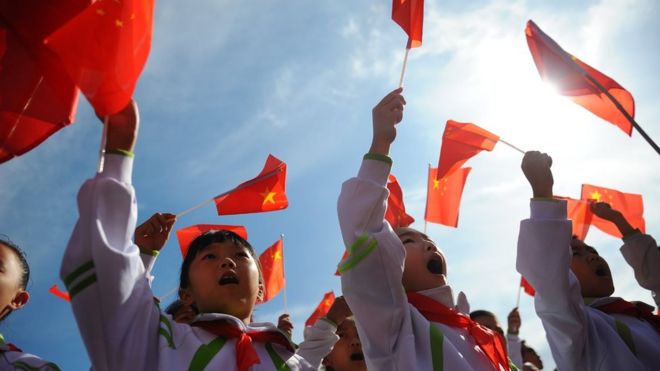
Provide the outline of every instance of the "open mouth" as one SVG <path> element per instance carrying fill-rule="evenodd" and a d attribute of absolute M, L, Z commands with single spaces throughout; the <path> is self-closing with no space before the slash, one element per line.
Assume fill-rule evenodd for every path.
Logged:
<path fill-rule="evenodd" d="M 364 354 L 361 352 L 354 352 L 356 353 L 352 353 L 350 356 L 351 361 L 364 361 Z"/>
<path fill-rule="evenodd" d="M 434 256 L 428 261 L 427 266 L 427 270 L 433 274 L 443 274 L 443 267 L 441 258 Z"/>
<path fill-rule="evenodd" d="M 599 266 L 598 266 L 595 271 L 595 274 L 600 277 L 610 277 L 611 275 L 611 274 L 608 267 L 603 265 Z"/>
<path fill-rule="evenodd" d="M 225 272 L 220 278 L 218 282 L 219 285 L 224 286 L 222 285 L 235 284 L 239 284 L 238 276 L 235 273 L 231 272 Z"/>

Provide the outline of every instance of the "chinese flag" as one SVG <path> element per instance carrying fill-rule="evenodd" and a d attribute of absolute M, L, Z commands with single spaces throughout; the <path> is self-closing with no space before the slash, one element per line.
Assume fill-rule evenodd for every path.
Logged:
<path fill-rule="evenodd" d="M 535 290 L 524 277 L 521 276 L 520 287 L 522 287 L 524 292 L 529 295 L 532 296 L 536 295 L 535 294 Z"/>
<path fill-rule="evenodd" d="M 264 284 L 264 295 L 261 301 L 261 303 L 269 301 L 275 296 L 284 288 L 285 284 L 283 252 L 283 244 L 281 239 L 280 239 L 262 253 L 259 258 Z"/>
<path fill-rule="evenodd" d="M 226 215 L 252 213 L 273 211 L 285 209 L 288 205 L 288 200 L 285 192 L 286 176 L 286 164 L 270 154 L 264 167 L 257 177 L 241 184 L 232 190 L 214 198 L 219 215 Z"/>
<path fill-rule="evenodd" d="M 228 225 L 206 224 L 199 224 L 197 225 L 193 225 L 176 231 L 178 241 L 182 256 L 185 258 L 190 245 L 197 237 L 209 231 L 227 230 L 235 233 L 247 241 L 248 237 L 246 229 L 244 226 Z"/>
<path fill-rule="evenodd" d="M 450 174 L 461 167 L 468 159 L 474 156 L 483 150 L 491 151 L 499 139 L 499 137 L 471 123 L 460 123 L 452 120 L 448 120 L 443 135 L 437 177 L 442 178 Z"/>
<path fill-rule="evenodd" d="M 414 222 L 414 218 L 407 214 L 405 210 L 405 206 L 403 202 L 403 197 L 402 190 L 395 176 L 393 175 L 389 175 L 387 185 L 387 187 L 390 193 L 387 202 L 387 207 L 385 215 L 385 219 L 389 222 L 392 228 L 406 227 Z"/>
<path fill-rule="evenodd" d="M 584 241 L 588 232 L 590 226 L 592 222 L 593 214 L 590 207 L 590 202 L 586 200 L 578 200 L 567 197 L 555 196 L 555 198 L 566 200 L 567 204 L 567 216 L 572 222 L 572 234 L 575 235 L 579 239 Z"/>
<path fill-rule="evenodd" d="M 405 31 L 409 38 L 407 45 L 408 49 L 418 47 L 422 45 L 423 22 L 424 4 L 424 0 L 393 0 L 392 11 L 392 19 Z"/>
<path fill-rule="evenodd" d="M 603 119 L 617 126 L 630 136 L 632 129 L 632 124 L 606 95 L 592 80 L 597 82 L 620 104 L 621 108 L 627 112 L 630 117 L 634 118 L 635 106 L 632 95 L 614 80 L 566 52 L 553 40 L 540 29 L 531 19 L 527 24 L 525 32 L 529 48 L 541 78 L 556 85 L 560 94 L 567 96 L 572 100 Z"/>
<path fill-rule="evenodd" d="M 455 171 L 448 176 L 438 179 L 436 178 L 437 172 L 437 168 L 430 168 L 429 171 L 427 193 L 427 199 L 425 215 L 425 221 L 440 224 L 457 228 L 460 203 L 466 179 L 472 168 L 468 167 L 466 168 L 461 168 Z"/>
<path fill-rule="evenodd" d="M 68 302 L 70 302 L 70 295 L 66 292 L 61 291 L 58 287 L 57 284 L 53 284 L 48 291 L 52 294 Z"/>
<path fill-rule="evenodd" d="M 320 318 L 326 315 L 334 302 L 335 298 L 333 291 L 325 293 L 323 298 L 310 317 L 305 321 L 305 326 L 313 326 L 316 321 Z"/>
<path fill-rule="evenodd" d="M 48 37 L 45 41 L 46 45 L 60 57 L 71 78 L 82 91 L 100 116 L 104 116 L 118 112 L 129 103 L 139 76 L 146 62 L 151 46 L 154 0 L 98 0 Z"/>
<path fill-rule="evenodd" d="M 340 265 L 349 255 L 349 253 L 347 249 L 345 249 L 343 254 L 340 260 Z M 337 268 L 335 274 L 333 275 L 338 276 L 342 275 L 341 274 L 339 271 L 339 268 Z"/>
<path fill-rule="evenodd" d="M 43 45 L 44 38 L 77 14 L 90 4 L 90 0 L 21 0 L 19 1 L 1 1 L 0 6 L 0 163 L 30 151 L 60 129 L 74 122 L 78 99 L 78 89 L 68 77 L 64 68 L 57 56 Z"/>
<path fill-rule="evenodd" d="M 581 196 L 582 200 L 589 200 L 608 203 L 612 208 L 617 210 L 621 213 L 631 226 L 645 233 L 645 221 L 643 217 L 643 201 L 641 195 L 625 193 L 612 189 L 587 184 L 583 184 Z M 603 219 L 595 215 L 593 215 L 591 224 L 597 227 L 602 231 L 615 237 L 621 238 L 622 236 L 615 224 L 609 221 Z"/>

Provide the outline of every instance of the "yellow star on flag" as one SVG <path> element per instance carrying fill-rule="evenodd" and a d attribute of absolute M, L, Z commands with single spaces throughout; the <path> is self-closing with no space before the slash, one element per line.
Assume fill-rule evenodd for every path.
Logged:
<path fill-rule="evenodd" d="M 590 194 L 590 198 L 595 201 L 600 202 L 602 196 L 601 195 L 598 191 L 595 191 Z"/>
<path fill-rule="evenodd" d="M 276 203 L 274 199 L 274 196 L 278 193 L 270 191 L 267 187 L 266 190 L 262 193 L 259 194 L 264 198 L 262 205 L 264 205 L 268 202 L 272 203 L 270 204 L 274 204 Z"/>
<path fill-rule="evenodd" d="M 281 253 L 279 250 L 277 251 L 273 254 L 273 259 L 276 260 L 280 259 L 282 258 Z"/>
<path fill-rule="evenodd" d="M 440 180 L 436 179 L 433 179 L 433 189 L 439 189 L 439 186 Z"/>

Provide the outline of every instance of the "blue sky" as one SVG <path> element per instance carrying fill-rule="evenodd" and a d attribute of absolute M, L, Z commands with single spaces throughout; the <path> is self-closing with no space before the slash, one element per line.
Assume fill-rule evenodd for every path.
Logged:
<path fill-rule="evenodd" d="M 136 153 L 134 179 L 141 221 L 157 211 L 177 213 L 258 174 L 269 152 L 288 163 L 289 208 L 279 212 L 219 218 L 212 204 L 180 219 L 175 228 L 201 223 L 244 224 L 257 251 L 262 251 L 284 233 L 288 305 L 296 327 L 294 338 L 300 342 L 304 321 L 327 290 L 340 291 L 339 279 L 332 274 L 343 249 L 336 216 L 336 201 L 341 183 L 356 173 L 363 153 L 369 148 L 371 129 L 371 108 L 398 83 L 406 36 L 390 19 L 390 1 L 266 1 L 257 3 L 207 0 L 186 6 L 172 0 L 161 0 L 157 2 L 152 53 L 134 95 L 140 106 L 142 125 Z M 391 154 L 408 210 L 417 220 L 414 226 L 422 229 L 427 165 L 437 163 L 441 136 L 446 119 L 476 123 L 522 148 L 546 150 L 554 157 L 555 193 L 578 198 L 582 182 L 644 195 L 648 233 L 660 232 L 660 191 L 658 157 L 636 132 L 631 138 L 568 100 L 554 94 L 538 77 L 524 38 L 525 21 L 532 19 L 564 48 L 615 79 L 635 95 L 638 121 L 656 141 L 660 141 L 657 65 L 660 61 L 660 5 L 652 0 L 552 1 L 426 1 L 424 45 L 411 52 L 404 90 L 408 105 Z M 26 249 L 33 273 L 30 304 L 0 325 L 5 337 L 22 348 L 59 364 L 66 370 L 87 369 L 88 360 L 68 304 L 46 292 L 58 279 L 60 260 L 77 216 L 75 196 L 81 183 L 95 172 L 101 127 L 87 103 L 82 99 L 76 121 L 33 151 L 0 166 L 0 230 Z M 519 219 L 527 217 L 529 188 L 519 169 L 521 155 L 499 143 L 491 153 L 482 153 L 467 164 L 473 167 L 463 195 L 459 229 L 428 225 L 428 232 L 448 256 L 450 284 L 467 293 L 473 309 L 491 309 L 504 321 L 516 300 L 519 277 L 515 270 L 515 253 Z M 650 293 L 639 288 L 617 249 L 621 242 L 592 228 L 587 239 L 611 264 L 618 296 L 652 302 Z M 153 290 L 158 297 L 176 287 L 181 257 L 174 237 L 157 260 Z M 522 336 L 540 352 L 549 370 L 554 365 L 530 297 L 522 295 Z M 281 295 L 256 309 L 256 319 L 274 321 L 285 307 Z"/>

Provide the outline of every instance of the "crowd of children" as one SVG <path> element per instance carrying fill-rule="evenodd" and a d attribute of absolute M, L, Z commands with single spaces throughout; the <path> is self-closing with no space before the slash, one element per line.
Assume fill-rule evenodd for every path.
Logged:
<path fill-rule="evenodd" d="M 339 224 L 348 255 L 340 262 L 343 297 L 337 298 L 325 317 L 304 329 L 304 341 L 296 345 L 291 340 L 293 324 L 285 313 L 276 325 L 252 321 L 253 310 L 264 290 L 262 275 L 254 250 L 248 241 L 229 230 L 208 231 L 191 242 L 181 267 L 178 298 L 163 311 L 151 291 L 152 270 L 157 254 L 165 244 L 177 218 L 172 214 L 155 214 L 136 228 L 137 208 L 135 192 L 132 185 L 133 153 L 139 127 L 137 105 L 132 102 L 124 110 L 109 117 L 103 170 L 83 184 L 78 195 L 79 217 L 62 260 L 61 277 L 68 290 L 74 315 L 94 370 L 359 370 L 538 370 L 544 367 L 536 352 L 518 337 L 522 321 L 516 307 L 508 316 L 506 333 L 493 313 L 486 310 L 470 311 L 466 293 L 456 293 L 450 284 L 447 257 L 426 234 L 412 228 L 394 228 L 384 219 L 389 191 L 386 187 L 393 161 L 389 156 L 406 103 L 400 87 L 385 96 L 373 109 L 373 138 L 356 176 L 343 183 L 338 202 Z M 660 319 L 644 303 L 630 303 L 610 296 L 614 290 L 610 269 L 594 248 L 571 236 L 571 221 L 566 218 L 566 201 L 553 199 L 552 159 L 546 154 L 530 150 L 523 158 L 522 169 L 533 190 L 530 218 L 521 222 L 516 266 L 536 290 L 535 309 L 543 325 L 558 370 L 660 370 Z M 594 203 L 591 211 L 616 225 L 624 237 L 621 254 L 634 270 L 638 284 L 652 292 L 657 305 L 660 288 L 660 251 L 655 240 L 632 227 L 621 214 L 604 203 Z M 8 239 L 0 239 L 0 321 L 28 302 L 29 267 L 21 250 Z M 0 370 L 58 370 L 58 366 L 23 351 L 0 338 Z"/>

